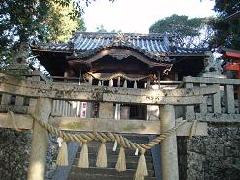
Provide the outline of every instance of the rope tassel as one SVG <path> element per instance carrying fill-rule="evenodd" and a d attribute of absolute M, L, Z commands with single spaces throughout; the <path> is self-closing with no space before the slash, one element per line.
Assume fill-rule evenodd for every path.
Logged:
<path fill-rule="evenodd" d="M 59 152 L 57 157 L 56 164 L 60 166 L 68 166 L 68 152 L 67 143 L 61 139 L 58 139 L 59 147 Z"/>
<path fill-rule="evenodd" d="M 126 163 L 125 152 L 124 147 L 121 146 L 120 149 L 119 154 L 115 168 L 118 172 L 126 171 Z"/>
<path fill-rule="evenodd" d="M 141 153 L 138 163 L 137 169 L 136 171 L 134 180 L 144 180 L 144 177 L 147 176 L 148 176 L 148 174 L 146 162 L 145 155 L 144 156 L 145 151 L 141 151 Z"/>
<path fill-rule="evenodd" d="M 106 145 L 105 143 L 101 143 L 97 156 L 96 166 L 98 167 L 105 168 L 107 167 L 107 154 Z"/>
<path fill-rule="evenodd" d="M 82 146 L 80 153 L 80 155 L 78 163 L 78 167 L 83 168 L 87 168 L 89 167 L 88 152 L 88 147 L 86 143 L 83 143 Z"/>

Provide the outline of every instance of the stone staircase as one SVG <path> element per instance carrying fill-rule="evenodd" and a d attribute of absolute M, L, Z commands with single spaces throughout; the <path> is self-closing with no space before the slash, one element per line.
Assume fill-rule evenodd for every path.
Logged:
<path fill-rule="evenodd" d="M 129 180 L 133 179 L 136 170 L 139 157 L 134 155 L 135 152 L 131 150 L 127 149 L 125 151 L 126 156 L 127 170 L 124 172 L 117 172 L 115 169 L 115 165 L 117 161 L 119 150 L 119 146 L 116 151 L 112 151 L 113 143 L 108 143 L 106 144 L 107 148 L 108 162 L 108 167 L 106 168 L 97 168 L 95 164 L 98 150 L 100 144 L 96 142 L 93 142 L 88 145 L 89 157 L 89 161 L 90 167 L 85 169 L 86 168 L 79 168 L 76 166 L 79 156 L 80 152 L 80 148 L 79 150 L 74 161 L 71 171 L 68 178 L 70 180 L 98 180 L 102 179 L 107 180 Z M 148 170 L 149 176 L 144 178 L 146 179 L 144 180 L 156 180 L 153 164 L 152 158 L 151 151 L 147 151 L 145 154 Z M 128 134 L 127 138 L 135 142 L 140 143 L 147 143 L 148 141 L 148 137 L 146 136 L 129 136 Z"/>

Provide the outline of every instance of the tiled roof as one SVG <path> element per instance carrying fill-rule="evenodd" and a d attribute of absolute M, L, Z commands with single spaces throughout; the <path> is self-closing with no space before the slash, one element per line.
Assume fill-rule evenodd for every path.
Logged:
<path fill-rule="evenodd" d="M 167 37 L 162 37 L 156 34 L 145 35 L 137 34 L 133 34 L 127 33 L 123 34 L 109 33 L 76 33 L 72 40 L 74 44 L 74 49 L 77 51 L 93 50 L 98 48 L 101 47 L 105 47 L 113 45 L 123 45 L 129 46 L 135 49 L 138 49 L 150 52 L 160 53 L 169 51 L 169 46 L 170 42 L 169 42 Z"/>
<path fill-rule="evenodd" d="M 189 54 L 187 53 L 196 54 L 203 53 L 207 50 L 197 49 L 189 49 L 173 46 L 171 42 L 167 36 L 163 36 L 157 33 L 151 34 L 121 33 L 104 33 L 82 32 L 76 32 L 74 36 L 70 40 L 68 43 L 53 44 L 53 43 L 41 45 L 33 46 L 32 47 L 33 50 L 38 50 L 61 51 L 70 51 L 81 54 L 85 52 L 88 54 L 92 51 L 94 52 L 97 50 L 109 47 L 124 47 L 134 49 L 147 54 L 161 55 L 166 54 Z"/>

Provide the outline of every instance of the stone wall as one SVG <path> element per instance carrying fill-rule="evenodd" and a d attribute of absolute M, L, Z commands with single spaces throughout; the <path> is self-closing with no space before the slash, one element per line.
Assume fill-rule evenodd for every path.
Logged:
<path fill-rule="evenodd" d="M 29 130 L 18 132 L 14 130 L 4 129 L 0 129 L 0 179 L 9 180 L 26 180 L 27 178 L 27 172 L 29 163 L 29 159 L 31 151 L 31 142 L 32 134 Z M 49 137 L 49 146 L 47 154 L 46 165 L 47 170 L 45 179 L 48 180 L 48 179 L 52 179 L 53 173 L 56 167 L 55 161 L 57 154 L 57 146 L 56 141 L 53 137 Z"/>
<path fill-rule="evenodd" d="M 240 127 L 236 125 L 235 126 L 227 124 L 209 124 L 209 130 L 208 128 L 209 137 L 195 137 L 190 140 L 186 138 L 178 138 L 179 162 L 180 179 L 183 180 L 235 180 L 239 179 L 240 175 Z"/>
<path fill-rule="evenodd" d="M 5 180 L 21 180 L 26 179 L 27 175 L 28 160 L 30 155 L 31 147 L 31 135 L 30 131 L 25 131 L 19 132 L 12 130 L 4 129 L 0 129 L 0 177 L 4 177 Z"/>

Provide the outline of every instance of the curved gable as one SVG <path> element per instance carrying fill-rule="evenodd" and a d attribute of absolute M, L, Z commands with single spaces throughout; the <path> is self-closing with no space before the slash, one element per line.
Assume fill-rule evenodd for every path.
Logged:
<path fill-rule="evenodd" d="M 68 57 L 68 60 L 72 62 L 76 62 L 87 64 L 91 64 L 96 61 L 104 57 L 105 56 L 110 56 L 118 60 L 122 60 L 127 58 L 131 56 L 135 57 L 137 59 L 150 67 L 161 66 L 168 67 L 172 65 L 168 63 L 165 62 L 168 61 L 168 57 L 167 56 L 163 56 L 163 54 L 159 55 L 158 56 L 153 54 L 147 53 L 145 53 L 136 49 L 131 48 L 127 47 L 119 47 L 113 46 L 111 47 L 104 48 L 97 50 L 99 51 L 85 52 L 76 56 L 72 56 Z"/>

